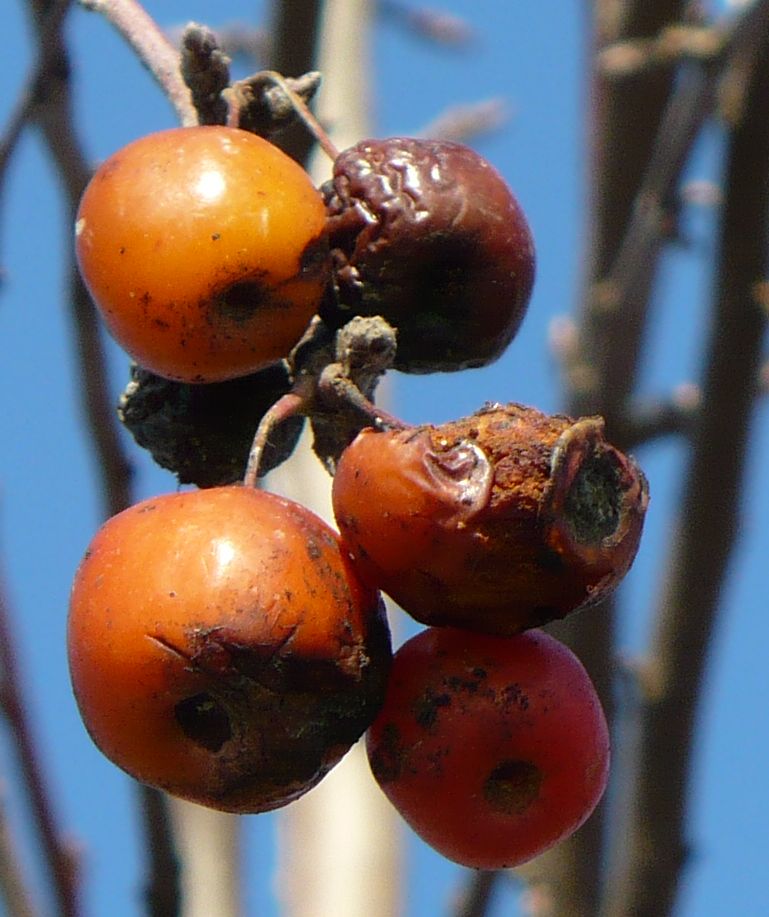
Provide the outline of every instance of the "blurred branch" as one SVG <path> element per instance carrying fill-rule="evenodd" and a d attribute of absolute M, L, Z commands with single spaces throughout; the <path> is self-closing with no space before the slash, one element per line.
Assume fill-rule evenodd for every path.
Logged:
<path fill-rule="evenodd" d="M 292 3 L 272 2 L 270 58 L 268 68 L 289 77 L 296 77 L 315 69 L 316 51 L 319 38 L 321 14 L 324 4 L 319 0 L 296 0 Z M 306 163 L 315 144 L 315 140 L 300 122 L 281 133 L 276 140 L 279 146 L 300 163 Z M 326 5 L 333 4 L 334 0 L 327 0 Z"/>
<path fill-rule="evenodd" d="M 382 16 L 402 25 L 419 37 L 440 45 L 452 47 L 464 47 L 475 39 L 475 31 L 465 19 L 439 10 L 425 7 L 412 7 L 399 0 L 376 0 L 376 11 Z"/>
<path fill-rule="evenodd" d="M 182 125 L 188 126 L 197 124 L 197 114 L 191 101 L 189 89 L 181 77 L 178 53 L 164 33 L 136 0 L 78 0 L 85 8 L 102 14 L 126 39 L 142 62 L 157 80 L 174 108 Z"/>
<path fill-rule="evenodd" d="M 18 651 L 16 646 L 11 612 L 8 606 L 4 581 L 0 580 L 0 708 L 13 737 L 12 745 L 17 762 L 17 767 L 27 798 L 46 866 L 47 875 L 52 887 L 56 912 L 61 917 L 76 917 L 80 912 L 78 897 L 78 865 L 74 850 L 63 841 L 54 810 L 53 800 L 42 769 L 41 758 L 33 735 L 29 699 L 25 697 L 17 659 Z"/>
<path fill-rule="evenodd" d="M 240 864 L 240 816 L 208 809 L 187 801 L 168 797 L 168 801 L 182 856 L 181 884 L 183 917 L 237 917 L 241 913 Z"/>
<path fill-rule="evenodd" d="M 675 88 L 673 65 L 648 69 L 621 81 L 607 75 L 595 64 L 602 49 L 619 41 L 652 38 L 683 19 L 685 0 L 662 0 L 653 4 L 632 0 L 618 5 L 610 0 L 596 0 L 593 6 L 593 40 L 589 113 L 591 205 L 587 267 L 576 335 L 579 371 L 567 377 L 567 411 L 574 415 L 602 414 L 607 420 L 607 434 L 616 442 L 614 422 L 624 414 L 634 380 L 642 333 L 656 265 L 648 262 L 632 291 L 633 304 L 613 296 L 607 305 L 605 280 L 613 276 L 635 210 L 638 193 L 654 159 L 654 144 Z M 598 911 L 605 860 L 607 806 L 605 800 L 576 834 L 531 864 L 537 878 L 532 888 L 541 914 L 595 917 Z M 552 628 L 553 633 L 572 647 L 591 674 L 611 725 L 614 721 L 613 658 L 615 639 L 615 597 Z M 657 215 L 649 204 L 643 209 L 651 216 Z M 626 311 L 631 310 L 635 319 L 629 320 Z"/>
<path fill-rule="evenodd" d="M 684 829 L 690 790 L 693 745 L 704 681 L 724 580 L 739 528 L 739 506 L 744 480 L 744 465 L 768 318 L 756 284 L 766 281 L 769 255 L 769 123 L 765 114 L 769 105 L 769 4 L 763 4 L 763 21 L 757 24 L 760 40 L 740 108 L 742 116 L 729 137 L 712 330 L 706 356 L 702 398 L 680 513 L 643 684 L 645 689 L 640 724 L 638 769 L 624 829 L 622 851 L 608 895 L 606 916 L 615 917 L 631 913 L 640 917 L 660 917 L 672 913 L 689 848 Z"/>
<path fill-rule="evenodd" d="M 694 431 L 701 406 L 701 393 L 698 386 L 691 384 L 685 384 L 678 387 L 669 399 L 653 401 L 647 400 L 631 405 L 626 421 L 620 424 L 618 434 L 627 449 L 635 449 L 656 439 L 672 435 L 682 435 L 689 438 Z"/>
<path fill-rule="evenodd" d="M 94 307 L 80 277 L 70 251 L 68 271 L 71 311 L 84 411 L 98 462 L 104 512 L 109 517 L 132 503 L 130 464 L 122 448 L 115 409 L 109 394 L 107 363 L 101 331 Z M 43 52 L 51 62 L 47 77 L 41 84 L 45 86 L 45 97 L 40 99 L 34 115 L 61 184 L 66 203 L 66 223 L 73 226 L 79 200 L 90 177 L 90 170 L 81 141 L 76 132 L 70 85 L 70 62 L 61 27 L 54 35 L 46 25 L 49 11 L 56 6 L 48 0 L 29 0 L 29 9 L 39 44 L 46 43 Z M 173 862 L 176 856 L 164 802 L 157 790 L 141 787 L 138 791 L 150 859 L 147 886 L 153 892 L 163 889 L 166 916 L 176 912 L 170 901 L 178 899 L 178 888 L 175 894 L 169 892 L 168 864 Z M 160 904 L 154 900 L 149 902 L 150 913 Z"/>
<path fill-rule="evenodd" d="M 4 904 L 6 914 L 10 917 L 36 917 L 36 912 L 33 906 L 31 897 L 26 887 L 15 841 L 13 837 L 5 807 L 4 800 L 0 799 L 0 903 Z"/>
<path fill-rule="evenodd" d="M 169 797 L 156 789 L 137 783 L 136 788 L 142 816 L 149 867 L 145 877 L 142 897 L 148 917 L 174 917 L 182 913 L 180 885 L 180 865 L 170 828 Z M 220 917 L 213 910 L 209 917 Z"/>
<path fill-rule="evenodd" d="M 401 912 L 400 849 L 397 814 L 372 779 L 363 746 L 359 741 L 314 790 L 281 811 L 279 819 L 277 881 L 281 913 L 288 917 L 315 917 L 324 913 L 338 917 L 394 917 Z M 370 133 L 369 87 L 371 74 L 370 35 L 373 7 L 372 0 L 325 0 L 316 30 L 320 39 L 311 59 L 302 62 L 299 71 L 319 69 L 325 77 L 318 99 L 317 116 L 330 130 L 334 144 L 343 149 Z M 330 479 L 311 450 L 306 435 L 291 459 L 270 475 L 268 487 L 299 501 L 326 519 L 332 518 L 330 502 Z M 310 172 L 317 184 L 331 171 L 329 158 L 316 148 Z M 286 15 L 296 4 L 279 3 Z M 291 28 L 284 33 L 290 41 Z"/>
<path fill-rule="evenodd" d="M 39 52 L 31 71 L 24 83 L 12 110 L 0 140 L 0 198 L 1 198 L 8 167 L 24 129 L 33 119 L 38 100 L 45 95 L 45 85 L 51 69 L 55 64 L 57 47 L 55 39 L 60 33 L 63 21 L 71 6 L 72 0 L 59 0 L 52 4 L 43 24 L 39 42 Z"/>
<path fill-rule="evenodd" d="M 471 873 L 465 883 L 456 906 L 453 911 L 453 917 L 483 917 L 488 914 L 492 901 L 493 895 L 501 876 L 500 871 L 478 870 Z"/>
<path fill-rule="evenodd" d="M 754 59 L 766 3 L 757 1 L 736 17 L 708 30 L 710 37 L 707 54 L 684 61 L 677 74 L 677 85 L 645 142 L 647 162 L 636 183 L 626 219 L 617 218 L 617 232 L 611 244 L 611 261 L 589 281 L 578 336 L 578 359 L 572 360 L 568 380 L 572 395 L 572 411 L 579 414 L 596 412 L 593 404 L 599 401 L 613 437 L 618 438 L 612 422 L 624 413 L 624 401 L 635 383 L 652 282 L 661 253 L 670 236 L 669 228 L 676 215 L 675 193 L 694 143 L 707 117 L 713 112 L 718 84 L 728 83 L 731 70 L 739 63 L 739 73 Z M 603 260 L 599 251 L 593 263 L 597 269 Z M 609 236 L 600 228 L 595 235 L 599 239 Z M 630 179 L 620 192 L 627 196 Z M 736 92 L 729 93 L 733 108 Z M 613 213 L 607 208 L 606 221 Z"/>
<path fill-rule="evenodd" d="M 498 130 L 509 118 L 508 106 L 503 98 L 492 98 L 464 105 L 453 105 L 418 131 L 414 136 L 446 140 L 463 143 L 470 143 L 477 135 Z"/>

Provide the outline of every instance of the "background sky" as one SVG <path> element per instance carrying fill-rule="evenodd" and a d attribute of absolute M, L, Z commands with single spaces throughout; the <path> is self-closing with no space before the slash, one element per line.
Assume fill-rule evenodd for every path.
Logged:
<path fill-rule="evenodd" d="M 25 678 L 61 821 L 83 851 L 87 912 L 96 917 L 138 915 L 137 881 L 141 856 L 130 781 L 100 756 L 84 732 L 69 690 L 64 637 L 68 592 L 75 567 L 101 520 L 93 484 L 95 470 L 79 406 L 64 290 L 62 253 L 71 242 L 71 229 L 63 224 L 58 188 L 34 132 L 27 132 L 15 157 L 3 195 L 0 251 L 4 285 L 0 291 L 0 556 L 18 631 Z M 459 374 L 395 379 L 394 407 L 407 421 L 438 422 L 470 413 L 486 401 L 522 401 L 550 411 L 561 407 L 558 372 L 547 342 L 551 322 L 575 309 L 584 247 L 584 2 L 565 0 L 434 0 L 434 5 L 466 18 L 478 32 L 474 44 L 462 52 L 427 45 L 390 22 L 381 22 L 373 42 L 375 132 L 382 136 L 417 132 L 449 105 L 502 96 L 512 116 L 499 132 L 477 138 L 473 145 L 506 176 L 528 215 L 538 249 L 538 278 L 528 317 L 508 353 L 492 367 Z M 769 510 L 769 409 L 765 403 L 757 413 L 742 531 L 724 596 L 725 610 L 710 671 L 697 764 L 690 834 L 694 847 L 681 898 L 681 917 L 752 916 L 769 914 L 769 887 L 765 880 L 769 815 L 766 645 L 769 640 L 765 570 L 769 541 L 766 517 Z M 122 42 L 99 16 L 77 9 L 68 18 L 76 65 L 77 114 L 90 156 L 97 162 L 137 136 L 175 124 L 171 108 Z M 686 244 L 668 253 L 647 347 L 643 386 L 647 394 L 662 394 L 697 377 L 699 350 L 707 324 L 707 288 L 713 214 L 692 206 L 683 212 Z M 662 441 L 637 455 L 650 479 L 652 503 L 639 558 L 625 586 L 622 651 L 630 657 L 642 649 L 648 626 L 646 610 L 658 587 L 683 465 L 680 445 Z M 409 835 L 408 915 L 442 914 L 463 873 Z M 257 816 L 244 821 L 248 913 L 272 916 L 273 816 Z M 3 0 L 1 19 L 6 36 L 0 73 L 0 124 L 5 121 L 32 62 L 29 35 L 20 0 Z M 162 24 L 258 17 L 263 4 L 236 0 L 214 4 L 203 0 L 156 0 L 145 5 Z M 174 477 L 157 469 L 131 441 L 128 449 L 137 469 L 137 498 L 175 489 Z M 711 129 L 697 150 L 688 178 L 716 179 L 717 129 Z M 1 791 L 20 832 L 24 831 L 5 736 L 0 751 Z M 113 346 L 110 383 L 116 399 L 126 380 L 127 358 Z M 516 914 L 513 891 L 499 898 L 493 916 Z"/>

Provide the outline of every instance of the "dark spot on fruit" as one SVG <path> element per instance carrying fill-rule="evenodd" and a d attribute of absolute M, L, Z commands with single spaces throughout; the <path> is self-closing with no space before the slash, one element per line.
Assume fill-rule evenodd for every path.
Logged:
<path fill-rule="evenodd" d="M 483 797 L 492 809 L 504 815 L 520 815 L 539 797 L 543 776 L 539 768 L 527 761 L 508 760 L 501 763 L 488 775 L 483 785 Z"/>
<path fill-rule="evenodd" d="M 529 699 L 518 684 L 512 684 L 505 687 L 501 692 L 501 701 L 505 707 L 515 706 L 524 711 L 529 708 Z"/>
<path fill-rule="evenodd" d="M 196 744 L 212 752 L 218 752 L 226 742 L 233 738 L 230 720 L 226 712 L 216 700 L 206 693 L 200 693 L 178 703 L 174 709 L 176 720 L 187 737 Z"/>
<path fill-rule="evenodd" d="M 393 723 L 384 726 L 382 733 L 381 740 L 376 749 L 370 756 L 370 763 L 373 775 L 381 785 L 399 779 L 403 772 L 404 768 L 406 753 L 402 745 L 399 730 Z"/>
<path fill-rule="evenodd" d="M 328 241 L 326 236 L 322 235 L 307 244 L 300 257 L 300 276 L 304 279 L 309 279 L 320 275 L 329 270 L 330 258 Z"/>
<path fill-rule="evenodd" d="M 447 707 L 451 704 L 451 697 L 446 693 L 436 694 L 428 688 L 421 697 L 417 699 L 414 709 L 414 715 L 416 720 L 420 727 L 428 731 L 432 729 L 436 722 L 440 708 Z"/>
<path fill-rule="evenodd" d="M 214 301 L 217 313 L 223 317 L 238 323 L 245 323 L 252 319 L 255 314 L 265 302 L 269 302 L 272 297 L 273 292 L 270 287 L 257 278 L 252 278 L 248 280 L 238 282 L 225 289 Z"/>

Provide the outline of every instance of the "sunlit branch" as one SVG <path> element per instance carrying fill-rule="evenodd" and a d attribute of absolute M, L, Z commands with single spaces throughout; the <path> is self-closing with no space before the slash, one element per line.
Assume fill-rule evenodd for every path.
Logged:
<path fill-rule="evenodd" d="M 175 110 L 182 125 L 189 126 L 197 123 L 197 113 L 191 99 L 190 91 L 181 76 L 178 53 L 164 33 L 136 0 L 79 0 L 82 6 L 101 14 L 114 26 L 131 46 L 139 58 L 159 83 Z"/>

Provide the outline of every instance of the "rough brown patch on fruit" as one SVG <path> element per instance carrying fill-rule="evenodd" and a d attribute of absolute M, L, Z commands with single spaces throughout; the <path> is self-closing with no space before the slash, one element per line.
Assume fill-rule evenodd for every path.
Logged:
<path fill-rule="evenodd" d="M 506 760 L 500 763 L 489 775 L 483 783 L 483 797 L 493 809 L 504 815 L 520 815 L 538 798 L 543 780 L 543 775 L 539 768 L 527 761 Z"/>

